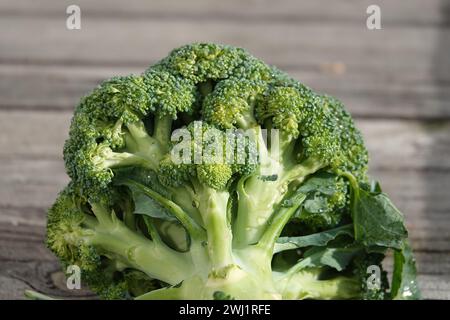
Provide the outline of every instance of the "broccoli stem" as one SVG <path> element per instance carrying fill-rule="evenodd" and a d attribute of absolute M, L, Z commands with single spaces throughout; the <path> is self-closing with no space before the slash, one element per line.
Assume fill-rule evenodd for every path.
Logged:
<path fill-rule="evenodd" d="M 157 142 L 154 138 L 149 135 L 147 131 L 143 122 L 141 121 L 136 121 L 138 122 L 129 123 L 125 126 L 127 127 L 130 134 L 136 144 L 140 150 L 144 150 L 146 147 L 157 144 Z"/>
<path fill-rule="evenodd" d="M 308 175 L 312 174 L 324 166 L 320 162 L 310 159 L 291 168 L 287 168 L 279 167 L 276 181 L 266 181 L 256 176 L 251 176 L 248 180 L 242 179 L 238 184 L 237 192 L 239 196 L 238 205 L 238 213 L 235 226 L 235 245 L 238 247 L 243 247 L 247 245 L 256 243 L 260 240 L 270 218 L 273 214 L 276 207 L 285 196 L 291 183 L 300 184 Z"/>
<path fill-rule="evenodd" d="M 148 232 L 153 242 L 158 244 L 165 245 L 165 244 L 161 238 L 157 230 L 152 222 L 150 217 L 145 215 L 142 216 L 145 224 L 148 230 Z"/>
<path fill-rule="evenodd" d="M 273 216 L 271 221 L 270 221 L 266 230 L 263 234 L 260 240 L 257 245 L 263 249 L 263 251 L 271 257 L 274 249 L 275 243 L 282 231 L 284 227 L 289 221 L 292 216 L 304 201 L 306 197 L 304 194 L 295 195 L 293 199 L 289 199 L 294 203 L 291 207 L 286 208 L 282 208 Z"/>
<path fill-rule="evenodd" d="M 286 173 L 282 176 L 281 180 L 281 184 L 289 184 L 294 183 L 298 185 L 302 183 L 306 177 L 316 172 L 325 166 L 322 162 L 314 158 L 308 158 L 300 163 L 293 166 L 286 170 L 285 169 Z"/>
<path fill-rule="evenodd" d="M 207 232 L 208 252 L 211 261 L 212 269 L 220 269 L 228 265 L 233 263 L 232 248 L 232 232 L 229 224 L 227 220 L 227 207 L 229 196 L 228 192 L 219 191 L 203 186 L 196 184 L 196 192 L 199 196 L 199 210 L 203 220 Z"/>
<path fill-rule="evenodd" d="M 127 124 L 128 131 L 133 141 L 134 149 L 137 149 L 132 153 L 136 156 L 145 159 L 148 163 L 147 167 L 151 169 L 156 170 L 162 157 L 167 151 L 168 143 L 160 143 L 158 139 L 149 135 L 142 121 Z M 164 116 L 163 120 L 155 120 L 155 132 L 164 131 L 170 129 L 170 124 L 165 123 L 166 118 Z M 162 138 L 163 133 L 161 132 L 159 137 L 157 138 Z"/>
<path fill-rule="evenodd" d="M 172 120 L 171 116 L 167 115 L 160 117 L 159 116 L 155 116 L 153 137 L 155 139 L 159 142 L 160 146 L 167 147 L 169 146 L 172 130 Z"/>
<path fill-rule="evenodd" d="M 123 217 L 124 224 L 130 229 L 132 230 L 136 230 L 136 221 L 131 201 L 127 198 L 125 196 L 124 200 L 124 204 L 122 205 Z"/>
<path fill-rule="evenodd" d="M 352 208 L 351 213 L 352 211 L 352 217 L 354 228 L 354 233 L 355 239 L 360 239 L 361 237 L 360 233 L 360 229 L 355 227 L 359 224 L 358 216 L 354 214 L 357 210 L 356 207 L 357 203 L 357 199 L 358 199 L 360 195 L 359 184 L 356 178 L 350 172 L 346 172 L 339 170 L 337 170 L 337 174 L 341 176 L 342 176 L 348 180 L 351 187 L 351 198 L 350 205 Z"/>
<path fill-rule="evenodd" d="M 102 163 L 103 168 L 111 168 L 111 169 L 120 167 L 133 166 L 139 166 L 148 167 L 152 168 L 153 166 L 152 162 L 147 159 L 136 154 L 125 152 L 115 152 L 111 151 L 105 154 L 105 158 Z"/>
<path fill-rule="evenodd" d="M 319 276 L 322 270 L 319 268 L 309 268 L 311 269 L 301 271 L 287 277 L 284 273 L 274 272 L 274 282 L 277 288 L 282 295 L 284 299 L 319 299 L 323 300 L 338 299 L 359 299 L 361 296 L 361 284 L 354 278 L 344 276 L 340 276 L 330 279 L 320 280 Z"/>
<path fill-rule="evenodd" d="M 168 187 L 172 193 L 172 200 L 182 208 L 200 227 L 204 227 L 203 225 L 202 218 L 199 211 L 198 212 L 197 196 L 193 190 L 192 186 L 185 185 L 181 187 Z"/>
<path fill-rule="evenodd" d="M 31 290 L 25 290 L 24 295 L 27 298 L 33 300 L 58 300 L 58 299 L 51 297 L 35 291 Z"/>
<path fill-rule="evenodd" d="M 193 273 L 193 266 L 189 254 L 174 251 L 168 247 L 149 240 L 126 227 L 113 213 L 110 214 L 104 207 L 98 204 L 92 204 L 92 210 L 97 218 L 98 223 L 91 232 L 85 235 L 85 241 L 89 244 L 101 249 L 105 255 L 111 255 L 116 257 L 129 267 L 134 268 L 143 272 L 153 279 L 158 279 L 167 283 L 174 285 L 178 283 Z"/>
<path fill-rule="evenodd" d="M 265 143 L 261 128 L 258 126 L 253 128 L 254 132 L 254 137 L 258 148 L 259 170 L 258 174 L 253 175 L 249 177 L 243 177 L 239 180 L 237 188 L 238 198 L 238 211 L 236 220 L 234 226 L 234 234 L 235 232 L 234 245 L 238 248 L 242 248 L 248 245 L 257 243 L 261 236 L 264 227 L 267 221 L 272 214 L 274 206 L 282 199 L 283 195 L 286 190 L 275 181 L 268 181 L 262 178 L 262 176 L 272 175 L 278 177 L 282 170 L 282 166 L 276 161 L 272 159 Z"/>

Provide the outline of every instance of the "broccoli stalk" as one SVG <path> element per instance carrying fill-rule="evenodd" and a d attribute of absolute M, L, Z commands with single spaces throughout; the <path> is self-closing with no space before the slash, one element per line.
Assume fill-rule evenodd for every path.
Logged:
<path fill-rule="evenodd" d="M 311 268 L 311 269 L 299 271 L 288 277 L 283 273 L 277 274 L 274 275 L 278 290 L 278 291 L 282 292 L 284 299 L 296 300 L 297 299 L 318 299 L 322 300 L 345 299 L 362 299 L 360 287 L 360 283 L 357 278 L 342 276 L 324 280 L 320 279 L 320 275 L 322 271 L 320 268 Z"/>
<path fill-rule="evenodd" d="M 114 258 L 119 268 L 132 268 L 142 271 L 150 277 L 172 284 L 176 284 L 193 273 L 193 266 L 187 254 L 174 251 L 161 242 L 149 240 L 130 229 L 118 218 L 115 213 L 100 203 L 90 203 L 91 214 L 83 212 L 77 208 L 71 197 L 73 191 L 69 188 L 62 193 L 56 203 L 49 212 L 49 223 L 50 231 L 48 240 L 51 247 L 57 249 L 63 255 L 78 251 L 82 254 L 79 262 L 83 265 L 85 261 L 93 262 L 94 266 L 88 266 L 89 270 L 99 263 L 99 255 L 104 254 Z M 58 228 L 53 231 L 53 225 Z M 70 218 L 64 215 L 70 214 Z M 62 227 L 64 233 L 60 232 Z M 102 248 L 100 252 L 97 248 Z M 170 265 L 165 264 L 170 261 Z"/>
<path fill-rule="evenodd" d="M 227 217 L 227 207 L 229 196 L 228 192 L 219 191 L 197 184 L 197 188 L 195 188 L 199 195 L 198 199 L 199 203 L 198 209 L 201 215 L 207 235 L 208 249 L 208 253 L 211 263 L 212 270 L 221 269 L 233 263 L 232 250 L 232 234 Z"/>
<path fill-rule="evenodd" d="M 236 236 L 234 241 L 238 247 L 257 243 L 261 238 L 267 224 L 272 215 L 276 214 L 276 209 L 289 190 L 291 183 L 299 184 L 308 176 L 319 170 L 324 165 L 319 161 L 312 159 L 307 160 L 300 164 L 293 165 L 288 167 L 274 161 L 265 153 L 264 158 L 272 176 L 276 178 L 272 181 L 265 179 L 260 175 L 254 175 L 250 177 L 243 177 L 239 182 L 237 191 L 239 199 L 238 212 L 235 227 Z"/>

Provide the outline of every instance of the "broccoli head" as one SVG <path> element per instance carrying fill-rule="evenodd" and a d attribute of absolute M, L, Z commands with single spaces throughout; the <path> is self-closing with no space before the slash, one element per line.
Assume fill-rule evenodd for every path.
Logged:
<path fill-rule="evenodd" d="M 403 250 L 407 235 L 400 213 L 380 190 L 367 190 L 368 154 L 361 134 L 341 102 L 334 98 L 317 93 L 281 71 L 252 56 L 244 49 L 209 43 L 199 43 L 180 47 L 141 74 L 116 77 L 105 81 L 80 101 L 74 113 L 64 151 L 66 169 L 71 181 L 48 212 L 47 245 L 59 258 L 64 266 L 77 264 L 82 272 L 82 281 L 103 298 L 112 299 L 381 299 L 390 297 L 385 279 L 380 290 L 368 291 L 366 270 L 371 264 L 380 269 L 385 250 L 394 249 L 399 263 L 396 269 L 395 297 L 403 297 L 402 280 L 415 278 L 411 252 Z"/>

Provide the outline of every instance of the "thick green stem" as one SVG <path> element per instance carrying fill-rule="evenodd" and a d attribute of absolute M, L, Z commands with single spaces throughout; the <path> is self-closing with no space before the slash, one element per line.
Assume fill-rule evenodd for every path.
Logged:
<path fill-rule="evenodd" d="M 319 162 L 312 160 L 296 165 L 292 168 L 284 169 L 278 169 L 277 181 L 265 181 L 256 176 L 252 176 L 246 181 L 243 180 L 239 182 L 237 191 L 239 196 L 238 205 L 238 213 L 235 225 L 235 246 L 241 248 L 247 245 L 257 243 L 260 239 L 266 227 L 268 221 L 272 215 L 276 207 L 284 197 L 290 184 L 295 181 L 296 185 L 300 183 L 309 175 L 319 170 L 322 166 Z"/>
<path fill-rule="evenodd" d="M 360 239 L 361 237 L 360 233 L 360 229 L 355 226 L 359 226 L 358 216 L 354 214 L 357 210 L 356 207 L 359 196 L 360 191 L 359 190 L 359 184 L 357 180 L 351 173 L 338 170 L 337 173 L 338 175 L 342 176 L 348 180 L 350 184 L 351 190 L 351 204 L 350 204 L 352 208 L 351 213 L 352 211 L 352 218 L 354 227 L 354 231 L 355 239 Z"/>
<path fill-rule="evenodd" d="M 170 284 L 175 285 L 191 275 L 194 271 L 189 254 L 177 252 L 165 246 L 158 245 L 157 243 L 151 241 L 129 229 L 113 214 L 109 215 L 105 209 L 98 205 L 93 205 L 92 208 L 99 222 L 91 235 L 87 236 L 88 243 L 98 248 L 106 254 L 115 256 L 120 260 L 130 267 L 137 269 L 145 273 L 152 278 L 160 280 Z"/>
<path fill-rule="evenodd" d="M 296 164 L 292 155 L 294 143 L 282 143 L 280 146 L 279 141 L 271 141 L 272 147 L 270 153 L 263 139 L 261 128 L 256 126 L 254 129 L 256 141 L 258 146 L 259 158 L 260 164 L 258 173 L 248 178 L 242 178 L 238 185 L 238 213 L 234 228 L 235 235 L 234 242 L 235 247 L 240 248 L 257 243 L 260 239 L 266 227 L 267 223 L 277 206 L 284 197 L 290 186 L 295 183 L 297 185 L 301 183 L 306 177 L 323 167 L 323 164 L 315 159 L 309 159 L 300 164 Z M 270 175 L 274 180 L 264 178 Z M 282 159 L 275 159 L 281 155 Z M 283 141 L 288 139 L 284 137 Z"/>
<path fill-rule="evenodd" d="M 281 179 L 282 183 L 287 184 L 295 183 L 297 185 L 302 183 L 306 177 L 316 172 L 325 166 L 322 162 L 314 158 L 310 158 L 306 160 L 289 168 L 286 172 Z"/>
<path fill-rule="evenodd" d="M 150 161 L 142 156 L 136 154 L 125 152 L 110 152 L 104 160 L 103 159 L 102 166 L 105 168 L 111 168 L 111 169 L 120 167 L 133 166 L 138 166 L 147 167 L 152 169 L 154 165 L 152 161 Z"/>
<path fill-rule="evenodd" d="M 180 187 L 171 187 L 170 190 L 172 193 L 172 200 L 182 208 L 200 227 L 204 227 L 202 219 L 199 211 L 198 210 L 198 204 L 196 200 L 196 196 L 195 193 L 191 187 L 187 185 Z"/>
<path fill-rule="evenodd" d="M 127 124 L 127 127 L 136 149 L 135 155 L 142 158 L 151 164 L 146 166 L 152 169 L 156 170 L 161 159 L 164 154 L 166 153 L 168 146 L 167 144 L 161 145 L 157 139 L 149 135 L 142 121 L 138 121 L 133 123 Z"/>
<path fill-rule="evenodd" d="M 238 192 L 238 213 L 233 228 L 235 236 L 234 239 L 234 246 L 240 248 L 257 243 L 261 235 L 267 221 L 271 215 L 276 204 L 282 199 L 286 189 L 279 184 L 279 176 L 283 170 L 279 162 L 272 159 L 263 138 L 260 126 L 254 128 L 254 140 L 257 144 L 259 159 L 259 166 L 258 173 L 249 177 L 243 177 L 238 183 L 237 194 Z M 277 180 L 273 181 L 263 178 L 267 176 L 273 176 Z"/>
<path fill-rule="evenodd" d="M 167 115 L 166 115 L 162 117 L 155 116 L 153 138 L 157 140 L 162 147 L 168 148 L 170 141 L 172 129 L 172 120 L 171 116 Z"/>
<path fill-rule="evenodd" d="M 238 212 L 234 227 L 235 238 L 234 245 L 238 248 L 257 243 L 260 238 L 268 220 L 272 214 L 275 207 L 283 197 L 285 190 L 279 188 L 277 183 L 273 181 L 263 181 L 256 177 L 252 177 L 244 184 L 238 185 Z"/>
<path fill-rule="evenodd" d="M 283 299 L 319 299 L 323 300 L 338 299 L 356 299 L 360 298 L 360 283 L 355 279 L 349 277 L 339 276 L 335 278 L 326 280 L 319 280 L 320 269 L 309 269 L 307 270 L 303 270 L 287 277 L 282 273 L 274 272 L 274 282 L 278 290 L 282 295 Z"/>
<path fill-rule="evenodd" d="M 271 256 L 272 256 L 275 243 L 282 231 L 285 225 L 288 223 L 292 216 L 300 206 L 306 197 L 304 194 L 297 194 L 290 200 L 293 202 L 291 207 L 283 207 L 273 216 L 261 238 L 257 245 L 260 247 Z"/>
<path fill-rule="evenodd" d="M 213 269 L 219 269 L 233 263 L 232 250 L 232 233 L 231 228 L 227 220 L 227 205 L 229 197 L 229 193 L 204 187 L 199 193 L 199 209 L 207 232 L 208 252 Z"/>

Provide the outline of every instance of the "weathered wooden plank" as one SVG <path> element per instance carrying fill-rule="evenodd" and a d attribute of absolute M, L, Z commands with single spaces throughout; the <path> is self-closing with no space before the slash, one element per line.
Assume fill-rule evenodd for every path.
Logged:
<path fill-rule="evenodd" d="M 60 266 L 56 259 L 48 253 L 52 260 L 48 261 L 41 261 L 38 259 L 22 262 L 6 262 L 2 264 L 5 269 L 0 270 L 0 299 L 25 299 L 24 295 L 24 291 L 29 289 L 49 295 L 56 298 L 69 299 L 92 299 L 96 297 L 81 283 L 81 289 L 68 290 L 65 276 Z"/>
<path fill-rule="evenodd" d="M 341 99 L 355 117 L 386 117 L 435 119 L 450 118 L 450 84 L 434 81 L 430 74 L 412 74 L 404 73 L 390 77 L 374 72 L 356 70 L 340 73 L 324 68 L 317 67 L 312 69 L 298 70 L 286 70 L 290 75 L 319 92 L 330 94 Z M 147 66 L 135 67 L 101 67 L 18 65 L 0 65 L 0 77 L 8 80 L 0 82 L 0 109 L 16 110 L 20 109 L 41 110 L 50 110 L 73 109 L 81 97 L 89 92 L 103 80 L 115 75 L 138 74 L 144 70 Z"/>
<path fill-rule="evenodd" d="M 9 81 L 0 81 L 0 95 L 2 98 L 0 102 L 0 108 L 14 109 L 49 110 L 73 109 L 81 97 L 89 92 L 102 81 L 113 76 L 125 75 L 133 73 L 137 74 L 145 70 L 146 66 L 140 68 L 108 67 L 58 66 L 14 65 L 6 65 L 4 64 L 0 66 L 0 77 Z"/>
<path fill-rule="evenodd" d="M 42 158 L 49 158 L 53 159 L 61 157 L 62 153 L 63 144 L 68 135 L 68 129 L 70 125 L 71 112 L 56 113 L 24 112 L 1 112 L 0 119 L 0 145 L 4 148 L 0 153 L 0 159 Z"/>
<path fill-rule="evenodd" d="M 287 23 L 302 23 L 306 21 L 317 20 L 335 23 L 363 23 L 366 18 L 366 9 L 374 2 L 369 0 L 351 0 L 336 2 L 331 5 L 329 1 L 323 0 L 310 1 L 284 0 L 275 2 L 268 0 L 239 1 L 235 0 L 224 1 L 192 0 L 188 1 L 166 0 L 147 1 L 141 0 L 130 0 L 126 2 L 118 0 L 108 1 L 108 5 L 101 6 L 94 2 L 86 0 L 79 0 L 77 3 L 85 15 L 99 17 L 112 17 L 136 19 L 142 18 L 153 19 L 181 19 L 222 20 L 246 22 L 257 20 L 262 20 L 268 23 L 275 20 L 281 20 Z M 402 1 L 398 0 L 379 0 L 376 4 L 381 7 L 383 22 L 387 24 L 439 24 L 442 20 L 442 13 L 440 9 L 444 1 L 436 0 L 423 1 L 417 0 Z M 74 3 L 69 0 L 59 1 L 55 3 L 50 0 L 42 0 L 38 3 L 20 0 L 16 1 L 1 0 L 0 5 L 0 15 L 34 15 L 53 16 L 64 15 L 66 6 Z"/>
<path fill-rule="evenodd" d="M 361 130 L 370 154 L 370 158 L 369 167 L 378 170 L 382 169 L 391 171 L 395 170 L 400 171 L 407 169 L 428 170 L 432 169 L 439 170 L 447 170 L 450 165 L 450 159 L 448 155 L 450 152 L 450 124 L 447 122 L 436 122 L 426 123 L 418 121 L 374 120 L 369 120 L 357 119 L 356 123 Z M 412 174 L 421 174 L 421 172 L 409 173 Z"/>
<path fill-rule="evenodd" d="M 450 300 L 450 282 L 448 274 L 446 275 L 437 276 L 429 275 L 419 275 L 418 278 L 421 287 L 422 297 L 424 299 L 437 299 Z"/>
<path fill-rule="evenodd" d="M 137 63 L 146 65 L 163 57 L 173 48 L 195 41 L 215 41 L 245 47 L 252 53 L 268 62 L 284 68 L 295 66 L 319 66 L 323 64 L 340 62 L 347 66 L 348 70 L 358 69 L 363 70 L 370 64 L 370 69 L 391 74 L 415 71 L 422 73 L 432 72 L 443 64 L 432 57 L 436 57 L 435 50 L 441 44 L 449 43 L 450 34 L 435 28 L 423 28 L 412 26 L 398 26 L 370 32 L 363 24 L 359 29 L 348 25 L 336 25 L 324 24 L 319 20 L 304 24 L 267 23 L 261 22 L 239 24 L 220 21 L 182 21 L 124 20 L 119 24 L 114 20 L 85 17 L 82 30 L 70 31 L 65 28 L 64 18 L 43 18 L 32 17 L 1 17 L 0 28 L 9 31 L 2 33 L 0 40 L 0 61 L 9 63 L 14 61 L 40 63 L 126 65 L 132 65 Z M 450 76 L 448 69 L 443 76 L 447 81 Z M 126 39 L 126 45 L 117 40 Z M 260 41 L 263 34 L 265 41 Z"/>
<path fill-rule="evenodd" d="M 0 203 L 5 206 L 46 207 L 52 203 L 58 193 L 68 182 L 68 178 L 65 173 L 64 166 L 62 160 L 58 161 L 52 160 L 40 160 L 36 159 L 30 160 L 18 160 L 3 160 L 0 172 Z M 4 211 L 0 206 L 0 212 Z M 26 217 L 32 219 L 32 215 Z"/>

